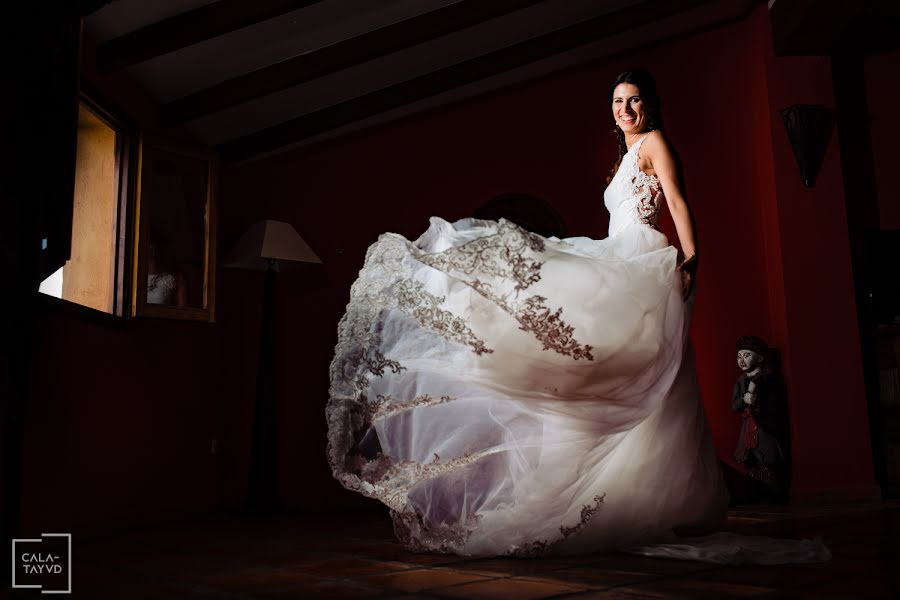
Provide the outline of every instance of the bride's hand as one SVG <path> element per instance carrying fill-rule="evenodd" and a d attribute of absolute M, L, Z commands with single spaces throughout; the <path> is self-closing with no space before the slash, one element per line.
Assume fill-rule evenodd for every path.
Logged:
<path fill-rule="evenodd" d="M 684 260 L 677 266 L 677 270 L 680 272 L 682 285 L 683 299 L 685 302 L 689 298 L 693 288 L 696 276 L 696 269 L 698 264 L 697 255 L 694 254 Z"/>

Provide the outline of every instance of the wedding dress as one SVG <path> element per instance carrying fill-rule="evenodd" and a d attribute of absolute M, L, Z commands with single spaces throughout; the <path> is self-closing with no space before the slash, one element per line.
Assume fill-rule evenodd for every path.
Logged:
<path fill-rule="evenodd" d="M 541 237 L 501 218 L 498 222 L 468 218 L 452 223 L 432 216 L 429 228 L 415 241 L 386 232 L 369 249 L 339 327 L 327 409 L 329 462 L 334 475 L 345 487 L 388 505 L 397 536 L 409 549 L 474 556 L 568 554 L 658 542 L 678 526 L 713 528 L 725 522 L 728 497 L 697 387 L 688 336 L 691 302 L 683 302 L 675 250 L 656 226 L 663 195 L 659 180 L 640 171 L 636 163 L 642 138 L 627 152 L 603 197 L 611 218 L 607 239 Z M 674 556 L 681 550 L 658 546 L 660 553 Z M 631 550 L 653 554 L 651 546 Z"/>

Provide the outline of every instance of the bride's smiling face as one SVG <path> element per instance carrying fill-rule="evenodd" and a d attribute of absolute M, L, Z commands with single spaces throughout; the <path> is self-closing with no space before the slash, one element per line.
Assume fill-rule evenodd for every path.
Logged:
<path fill-rule="evenodd" d="M 615 87 L 613 94 L 612 109 L 616 124 L 627 134 L 633 134 L 641 132 L 647 127 L 648 117 L 643 100 L 641 98 L 638 86 L 628 83 L 622 83 Z"/>

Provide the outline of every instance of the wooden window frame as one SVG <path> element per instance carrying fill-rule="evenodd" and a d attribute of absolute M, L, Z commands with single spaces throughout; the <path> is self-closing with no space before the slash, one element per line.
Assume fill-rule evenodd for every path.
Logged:
<path fill-rule="evenodd" d="M 165 143 L 143 135 L 140 143 L 138 172 L 139 176 L 134 214 L 136 219 L 133 246 L 131 315 L 137 317 L 151 317 L 210 322 L 215 322 L 216 248 L 219 160 L 216 152 L 210 149 Z M 204 225 L 205 231 L 202 307 L 181 307 L 147 303 L 148 256 L 150 209 L 152 200 L 147 189 L 152 178 L 152 154 L 154 149 L 195 159 L 206 160 L 208 167 L 205 203 L 206 216 Z"/>
<path fill-rule="evenodd" d="M 116 133 L 114 178 L 116 187 L 116 233 L 113 241 L 114 247 L 115 265 L 112 292 L 112 311 L 108 312 L 64 299 L 37 292 L 38 305 L 69 315 L 108 324 L 123 324 L 131 301 L 131 278 L 128 271 L 132 261 L 132 250 L 133 212 L 138 184 L 137 174 L 139 163 L 139 136 L 135 123 L 86 81 L 81 80 L 75 106 L 83 105 Z M 71 207 L 74 202 L 74 187 L 70 194 L 66 228 L 70 231 L 66 241 L 71 246 L 72 211 Z M 73 163 L 72 172 L 73 181 L 77 174 Z"/>

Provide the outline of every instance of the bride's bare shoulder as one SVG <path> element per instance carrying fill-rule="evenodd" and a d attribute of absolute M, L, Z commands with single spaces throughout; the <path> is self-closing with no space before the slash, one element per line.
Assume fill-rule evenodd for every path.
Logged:
<path fill-rule="evenodd" d="M 653 130 L 648 133 L 646 140 L 643 145 L 649 149 L 663 147 L 671 149 L 671 143 L 665 134 L 662 130 Z"/>
<path fill-rule="evenodd" d="M 675 154 L 675 150 L 669 140 L 661 130 L 653 130 L 647 134 L 647 140 L 642 144 L 642 149 L 646 150 L 645 154 L 652 163 L 653 157 L 670 157 Z"/>

